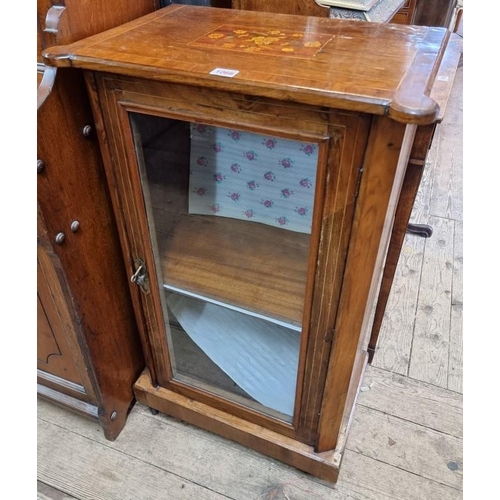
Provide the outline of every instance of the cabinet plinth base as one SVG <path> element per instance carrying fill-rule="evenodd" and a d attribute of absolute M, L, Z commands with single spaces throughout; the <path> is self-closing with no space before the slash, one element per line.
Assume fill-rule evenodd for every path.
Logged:
<path fill-rule="evenodd" d="M 321 479 L 333 483 L 337 481 L 343 451 L 335 450 L 320 453 L 316 453 L 313 447 L 260 426 L 249 422 L 181 395 L 165 388 L 153 386 L 147 368 L 135 383 L 134 392 L 138 401 L 145 405 L 168 415 L 209 431 L 248 447 L 267 456 L 278 460 Z"/>

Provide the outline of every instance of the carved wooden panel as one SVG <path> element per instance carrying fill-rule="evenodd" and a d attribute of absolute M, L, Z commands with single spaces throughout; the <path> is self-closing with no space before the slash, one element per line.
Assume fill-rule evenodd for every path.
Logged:
<path fill-rule="evenodd" d="M 72 320 L 68 305 L 67 291 L 61 276 L 57 272 L 56 267 L 58 260 L 56 256 L 47 249 L 45 245 L 39 243 L 37 250 L 37 368 L 70 381 L 81 385 L 82 381 L 68 342 L 69 335 L 74 337 Z M 43 222 L 38 218 L 40 238 L 45 240 Z"/>
<path fill-rule="evenodd" d="M 37 326 L 38 330 L 37 341 L 37 358 L 38 362 L 48 364 L 49 359 L 52 355 L 57 356 L 61 356 L 61 353 L 55 337 L 48 316 L 38 292 L 37 295 Z"/>

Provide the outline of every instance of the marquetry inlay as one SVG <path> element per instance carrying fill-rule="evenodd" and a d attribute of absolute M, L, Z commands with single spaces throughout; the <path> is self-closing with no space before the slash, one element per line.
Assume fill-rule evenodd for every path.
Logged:
<path fill-rule="evenodd" d="M 293 57 L 308 58 L 312 57 L 331 40 L 332 35 L 319 33 L 297 32 L 288 30 L 241 27 L 229 25 L 223 25 L 188 44 L 192 46 L 207 47 L 245 52 L 260 52 L 264 54 L 277 55 L 286 54 Z"/>

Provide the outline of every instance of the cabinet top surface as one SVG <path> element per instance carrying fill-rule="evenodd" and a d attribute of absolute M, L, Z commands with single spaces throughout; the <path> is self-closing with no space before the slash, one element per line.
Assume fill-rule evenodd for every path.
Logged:
<path fill-rule="evenodd" d="M 372 23 L 363 22 L 173 4 L 129 23 L 70 45 L 49 48 L 43 53 L 47 64 L 55 66 L 70 66 L 84 69 L 187 84 L 336 108 L 379 114 L 387 114 L 396 120 L 408 123 L 424 124 L 434 122 L 440 108 L 430 96 L 440 65 L 448 45 L 449 31 L 443 28 Z"/>

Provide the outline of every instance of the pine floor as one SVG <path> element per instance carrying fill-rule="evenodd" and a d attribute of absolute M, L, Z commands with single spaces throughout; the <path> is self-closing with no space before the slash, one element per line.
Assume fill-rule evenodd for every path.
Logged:
<path fill-rule="evenodd" d="M 154 415 L 140 403 L 134 406 L 123 431 L 115 442 L 106 441 L 98 424 L 42 400 L 38 401 L 38 500 L 220 500 L 224 499 L 245 500 L 455 500 L 463 498 L 462 268 L 462 111 L 463 69 L 461 65 L 456 77 L 446 116 L 436 133 L 412 216 L 412 222 L 431 224 L 435 232 L 429 239 L 407 234 L 381 331 L 377 352 L 364 377 L 337 485 L 330 485 L 234 443 L 161 414 Z"/>

